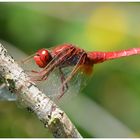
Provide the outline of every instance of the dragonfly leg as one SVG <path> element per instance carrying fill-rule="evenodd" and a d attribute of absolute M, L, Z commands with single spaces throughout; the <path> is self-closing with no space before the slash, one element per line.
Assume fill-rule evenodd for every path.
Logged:
<path fill-rule="evenodd" d="M 80 64 L 83 57 L 83 61 L 84 60 L 86 56 L 85 54 L 86 53 L 82 54 L 80 58 L 79 59 L 79 60 L 70 74 L 70 76 L 65 79 L 63 79 L 62 84 L 62 92 L 58 98 L 59 99 L 63 96 L 66 91 L 67 90 L 63 90 L 64 86 L 67 86 L 67 82 L 68 83 L 72 78 L 80 68 L 81 67 Z M 62 75 L 64 75 L 63 72 Z M 67 88 L 68 88 L 69 87 L 67 87 Z"/>
<path fill-rule="evenodd" d="M 61 93 L 58 97 L 59 100 L 65 93 L 68 89 L 68 85 L 67 82 L 64 84 L 63 84 L 66 79 L 63 72 L 61 68 L 59 68 L 59 70 L 61 77 L 61 81 L 62 85 L 61 89 Z"/>
<path fill-rule="evenodd" d="M 30 80 L 34 82 L 41 82 L 42 80 L 43 79 L 36 78 L 32 78 L 31 76 Z"/>
<path fill-rule="evenodd" d="M 36 82 L 41 82 L 47 80 L 48 76 L 43 77 L 39 77 L 35 76 L 36 77 L 31 77 L 30 80 Z"/>
<path fill-rule="evenodd" d="M 63 83 L 62 81 L 62 91 L 59 97 L 57 98 L 60 99 L 62 97 L 67 90 L 68 89 L 68 86 L 67 84 L 72 78 L 78 69 L 80 67 L 78 67 L 75 72 L 74 70 L 71 74 L 72 75 L 67 78 L 68 79 L 64 79 Z M 66 90 L 63 90 L 64 86 L 66 86 L 67 88 Z"/>
<path fill-rule="evenodd" d="M 40 76 L 38 71 L 31 70 L 30 72 L 30 70 L 26 70 L 26 71 L 30 77 L 30 80 L 35 82 L 36 81 L 41 81 L 39 79 L 40 77 L 38 76 Z"/>
<path fill-rule="evenodd" d="M 63 72 L 61 68 L 59 69 L 61 76 L 61 82 L 63 83 L 66 79 Z M 68 89 L 68 85 L 67 82 L 64 86 L 63 84 L 63 88 L 66 88 L 66 91 Z"/>
<path fill-rule="evenodd" d="M 32 70 L 30 71 L 33 73 L 39 74 L 38 73 L 40 72 Z"/>
<path fill-rule="evenodd" d="M 45 81 L 48 77 L 48 73 L 47 75 L 48 71 L 47 73 L 43 70 L 41 71 L 36 71 L 32 70 L 31 72 L 32 72 L 36 75 L 30 75 L 32 81 L 36 82 L 37 80 L 37 82 L 41 81 Z"/>

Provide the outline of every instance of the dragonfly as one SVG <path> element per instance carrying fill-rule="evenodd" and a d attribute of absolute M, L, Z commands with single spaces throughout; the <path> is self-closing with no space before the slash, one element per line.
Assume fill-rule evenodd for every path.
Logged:
<path fill-rule="evenodd" d="M 68 44 L 64 44 L 56 46 L 50 49 L 43 48 L 39 50 L 34 54 L 28 57 L 21 62 L 24 63 L 28 61 L 33 58 L 33 59 L 35 63 L 41 70 L 38 71 L 32 70 L 33 75 L 31 75 L 31 80 L 36 81 L 46 81 L 46 84 L 47 83 L 50 90 L 57 89 L 56 90 L 52 92 L 58 92 L 57 97 L 58 100 L 70 89 L 72 84 L 76 86 L 75 90 L 78 90 L 77 87 L 79 88 L 82 82 L 81 78 L 80 80 L 80 76 L 84 76 L 83 80 L 84 78 L 85 80 L 85 76 L 89 76 L 92 74 L 93 70 L 93 66 L 96 64 L 104 62 L 109 60 L 116 59 L 133 55 L 137 55 L 140 54 L 140 48 L 132 48 L 124 50 L 110 52 L 92 51 L 84 51 L 86 50 L 80 48 L 75 45 L 66 43 Z M 58 85 L 59 82 L 59 89 L 58 91 L 58 86 L 56 89 L 56 85 Z M 54 80 L 54 77 L 58 78 Z M 53 81 L 54 82 L 56 83 L 54 85 Z M 56 74 L 55 76 L 52 74 Z"/>

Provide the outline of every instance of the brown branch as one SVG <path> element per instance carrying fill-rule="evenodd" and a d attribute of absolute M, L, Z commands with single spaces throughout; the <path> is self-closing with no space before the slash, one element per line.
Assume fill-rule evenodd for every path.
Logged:
<path fill-rule="evenodd" d="M 31 82 L 29 77 L 24 71 L 14 60 L 7 52 L 7 51 L 0 43 L 0 76 L 4 83 L 6 83 L 6 85 L 10 91 L 15 93 L 19 99 L 20 103 L 21 102 L 27 107 L 34 111 L 34 112 L 44 125 L 49 128 L 49 129 L 52 133 L 54 137 L 59 137 L 63 138 L 65 137 L 76 138 L 80 138 L 81 136 L 75 127 L 65 113 L 52 101 L 43 93 L 39 90 L 35 84 L 32 81 Z"/>

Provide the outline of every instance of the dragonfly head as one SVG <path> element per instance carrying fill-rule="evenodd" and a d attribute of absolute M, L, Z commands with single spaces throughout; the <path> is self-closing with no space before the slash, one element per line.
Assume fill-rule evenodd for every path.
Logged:
<path fill-rule="evenodd" d="M 49 51 L 47 49 L 43 48 L 43 49 L 38 50 L 35 56 L 34 55 L 34 60 L 36 63 L 40 68 L 44 68 L 46 65 L 47 67 L 47 65 L 50 61 L 51 60 L 51 56 Z"/>

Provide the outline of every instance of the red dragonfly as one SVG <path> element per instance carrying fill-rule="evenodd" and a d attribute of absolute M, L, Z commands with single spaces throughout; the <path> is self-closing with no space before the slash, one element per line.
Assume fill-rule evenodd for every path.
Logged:
<path fill-rule="evenodd" d="M 63 44 L 53 48 L 50 50 L 44 48 L 37 51 L 35 55 L 28 58 L 23 61 L 24 62 L 28 60 L 32 57 L 33 57 L 35 62 L 37 65 L 38 66 L 44 70 L 38 71 L 40 72 L 35 71 L 31 71 L 34 73 L 38 75 L 34 80 L 40 81 L 47 80 L 50 74 L 56 69 L 58 69 L 60 75 L 61 85 L 61 93 L 59 93 L 58 99 L 60 99 L 68 89 L 69 87 L 68 83 L 75 77 L 76 73 L 82 73 L 88 75 L 92 74 L 93 65 L 99 63 L 101 63 L 108 60 L 115 59 L 119 58 L 133 55 L 140 54 L 140 48 L 133 48 L 125 50 L 110 52 L 101 52 L 97 51 L 87 52 L 84 50 L 75 46 L 76 45 L 70 44 Z M 65 72 L 65 68 L 68 68 L 66 67 L 71 67 L 72 69 L 70 73 L 69 72 Z"/>
<path fill-rule="evenodd" d="M 65 92 L 69 90 L 71 92 L 70 90 L 73 90 L 73 92 L 78 91 L 81 86 L 81 84 L 83 88 L 84 81 L 87 76 L 85 78 L 84 75 L 91 75 L 92 73 L 93 65 L 99 63 L 101 63 L 108 60 L 115 59 L 128 56 L 140 54 L 140 48 L 134 48 L 125 50 L 110 52 L 98 52 L 100 51 L 87 52 L 84 50 L 74 45 L 70 44 L 64 44 L 54 47 L 49 50 L 44 48 L 39 50 L 33 55 L 28 57 L 21 62 L 25 63 L 29 60 L 33 60 L 30 58 L 34 58 L 35 63 L 39 66 L 42 70 L 38 72 L 36 71 L 31 71 L 35 74 L 35 77 L 30 78 L 35 81 L 42 81 L 46 80 L 46 83 L 42 82 L 45 84 L 45 88 L 47 88 L 47 93 L 51 93 L 52 94 L 56 93 L 55 96 L 59 99 L 63 96 Z M 11 101 L 16 100 L 16 95 L 9 93 L 5 88 L 1 88 L 0 93 L 0 100 L 7 100 Z M 49 95 L 49 96 L 54 98 L 53 95 Z M 60 89 L 57 88 L 60 87 Z"/>

